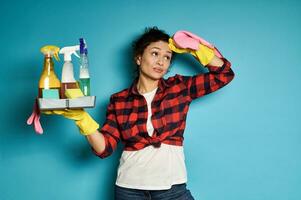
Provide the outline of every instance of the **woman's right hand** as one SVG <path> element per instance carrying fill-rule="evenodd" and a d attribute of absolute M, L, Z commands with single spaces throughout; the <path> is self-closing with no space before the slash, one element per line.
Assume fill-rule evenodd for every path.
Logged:
<path fill-rule="evenodd" d="M 41 113 L 48 114 L 53 114 L 60 115 L 68 119 L 70 119 L 74 120 L 76 124 L 79 128 L 82 135 L 89 135 L 95 133 L 98 128 L 99 128 L 99 124 L 86 112 L 82 109 L 66 109 L 62 110 L 56 110 L 44 111 Z"/>

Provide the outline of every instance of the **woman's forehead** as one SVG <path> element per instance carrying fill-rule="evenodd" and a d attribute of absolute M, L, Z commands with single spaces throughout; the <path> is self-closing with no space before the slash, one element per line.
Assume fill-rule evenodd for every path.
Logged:
<path fill-rule="evenodd" d="M 171 53 L 171 51 L 169 47 L 167 42 L 161 41 L 156 41 L 158 42 L 153 42 L 148 45 L 147 48 L 150 49 L 156 49 L 165 51 Z"/>

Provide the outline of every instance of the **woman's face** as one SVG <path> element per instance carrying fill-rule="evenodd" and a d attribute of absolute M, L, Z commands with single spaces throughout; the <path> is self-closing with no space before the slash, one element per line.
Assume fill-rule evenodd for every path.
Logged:
<path fill-rule="evenodd" d="M 170 65 L 172 54 L 172 52 L 169 47 L 167 42 L 162 41 L 158 41 L 150 44 L 146 47 L 142 55 L 138 56 L 136 60 L 137 65 L 140 66 L 140 76 L 144 76 L 153 80 L 157 80 L 164 76 L 166 73 Z"/>

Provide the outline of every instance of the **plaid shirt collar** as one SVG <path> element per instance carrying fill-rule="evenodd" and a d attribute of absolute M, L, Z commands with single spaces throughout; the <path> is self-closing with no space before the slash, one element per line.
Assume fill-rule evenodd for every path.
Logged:
<path fill-rule="evenodd" d="M 167 82 L 164 78 L 160 78 L 158 85 L 158 92 L 165 91 L 163 90 L 167 87 L 171 87 L 171 84 Z M 139 77 L 135 78 L 135 79 L 129 89 L 129 94 L 140 95 L 137 88 L 137 83 L 139 79 Z"/>

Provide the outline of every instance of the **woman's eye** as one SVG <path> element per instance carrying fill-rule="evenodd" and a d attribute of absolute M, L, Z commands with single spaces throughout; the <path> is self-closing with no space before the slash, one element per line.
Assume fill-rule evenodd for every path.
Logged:
<path fill-rule="evenodd" d="M 158 53 L 156 52 L 152 52 L 153 57 L 154 56 L 158 56 Z"/>
<path fill-rule="evenodd" d="M 166 59 L 164 60 L 168 60 L 172 59 L 168 56 L 163 57 Z"/>

